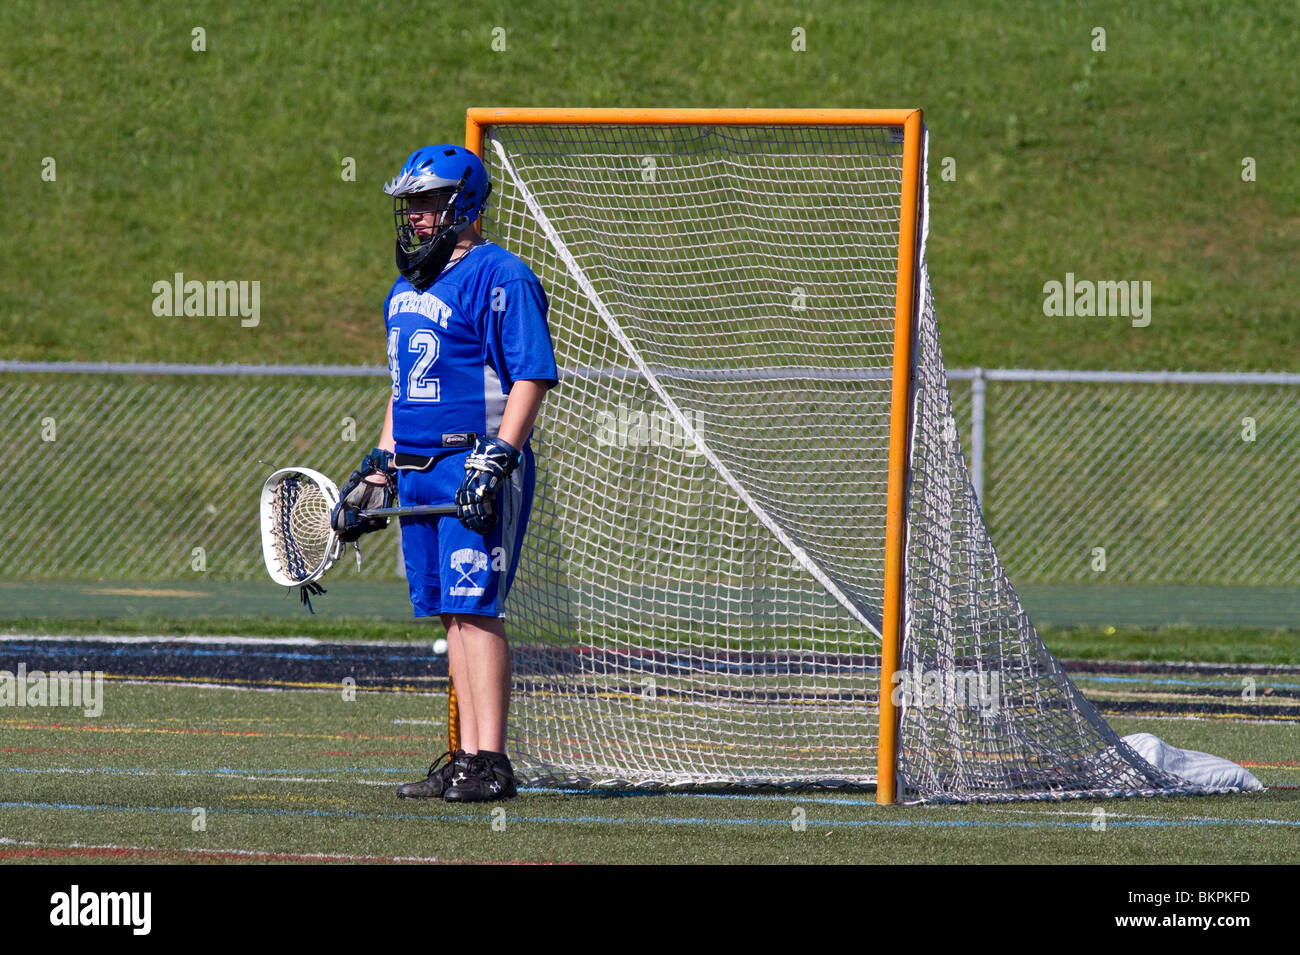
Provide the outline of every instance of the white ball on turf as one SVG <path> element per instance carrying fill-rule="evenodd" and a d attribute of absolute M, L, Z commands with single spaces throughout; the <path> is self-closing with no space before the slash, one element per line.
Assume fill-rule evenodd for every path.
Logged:
<path fill-rule="evenodd" d="M 435 654 L 440 655 L 446 654 L 448 649 L 448 645 L 446 640 L 441 638 L 434 641 L 433 648 Z"/>

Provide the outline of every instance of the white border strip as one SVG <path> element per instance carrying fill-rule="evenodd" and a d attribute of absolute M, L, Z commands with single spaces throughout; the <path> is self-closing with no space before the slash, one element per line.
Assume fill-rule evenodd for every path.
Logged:
<path fill-rule="evenodd" d="M 359 641 L 338 639 L 332 640 L 303 637 L 268 637 L 170 634 L 146 635 L 81 634 L 73 635 L 22 634 L 2 634 L 0 638 L 0 644 L 11 642 L 95 642 L 123 644 L 156 644 L 162 642 L 180 642 L 204 645 L 225 645 L 295 647 L 357 646 L 406 649 L 425 648 L 433 641 L 415 640 L 405 642 L 387 641 Z"/>

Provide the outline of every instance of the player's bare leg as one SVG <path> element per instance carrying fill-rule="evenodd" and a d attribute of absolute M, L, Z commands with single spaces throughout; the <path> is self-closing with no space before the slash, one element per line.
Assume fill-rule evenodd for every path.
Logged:
<path fill-rule="evenodd" d="M 441 618 L 447 633 L 448 663 L 452 683 L 456 690 L 460 724 L 459 752 L 450 752 L 438 758 L 430 768 L 426 779 L 400 786 L 396 794 L 403 798 L 443 798 L 447 790 L 453 785 L 457 775 L 468 772 L 468 755 L 478 750 L 478 731 L 476 726 L 473 686 L 468 676 L 469 668 L 459 625 L 454 615 L 442 614 Z"/>
<path fill-rule="evenodd" d="M 512 765 L 505 753 L 510 684 L 510 654 L 503 621 L 494 617 L 464 614 L 452 616 L 468 675 L 465 684 L 472 702 L 470 711 L 461 710 L 462 739 L 469 726 L 474 726 L 477 751 L 469 760 L 465 774 L 458 773 L 443 798 L 452 802 L 479 802 L 513 798 L 517 791 Z M 462 698 L 458 683 L 457 699 Z"/>
<path fill-rule="evenodd" d="M 474 686 L 469 677 L 470 669 L 458 615 L 442 614 L 441 618 L 445 626 L 447 635 L 449 672 L 455 689 L 459 721 L 459 747 L 471 755 L 479 750 L 479 734 L 475 701 Z"/>
<path fill-rule="evenodd" d="M 472 753 L 484 749 L 499 753 L 505 753 L 510 684 L 510 663 L 509 650 L 503 619 L 477 615 L 459 614 L 451 615 L 469 672 L 464 684 L 469 690 L 472 701 L 470 712 L 461 706 L 462 747 Z M 460 702 L 462 680 L 453 673 Z M 468 745 L 471 725 L 473 730 L 474 749 Z"/>

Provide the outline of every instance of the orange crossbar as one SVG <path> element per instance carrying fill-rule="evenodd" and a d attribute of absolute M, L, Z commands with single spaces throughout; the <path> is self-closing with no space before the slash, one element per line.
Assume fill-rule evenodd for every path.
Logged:
<path fill-rule="evenodd" d="M 823 109 L 777 109 L 755 108 L 732 109 L 536 108 L 523 107 L 489 108 L 467 109 L 467 121 L 481 127 L 494 124 L 616 124 L 639 125 L 887 125 L 904 126 L 909 116 L 920 115 L 918 110 Z"/>

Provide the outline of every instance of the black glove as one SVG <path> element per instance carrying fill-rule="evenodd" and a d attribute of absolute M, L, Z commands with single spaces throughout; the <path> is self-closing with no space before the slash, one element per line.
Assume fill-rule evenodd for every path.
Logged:
<path fill-rule="evenodd" d="M 519 464 L 522 458 L 521 452 L 505 441 L 494 437 L 479 437 L 473 450 L 466 461 L 466 475 L 455 499 L 459 518 L 464 526 L 477 533 L 486 535 L 494 529 L 498 521 L 497 504 L 497 490 Z"/>
<path fill-rule="evenodd" d="M 396 495 L 396 470 L 393 466 L 393 454 L 375 447 L 364 459 L 359 469 L 354 471 L 340 493 L 340 502 L 334 508 L 331 515 L 331 524 L 343 543 L 353 543 L 364 534 L 388 527 L 388 518 L 360 518 L 359 511 L 391 507 Z M 383 475 L 384 483 L 373 483 L 365 479 L 374 475 Z"/>

